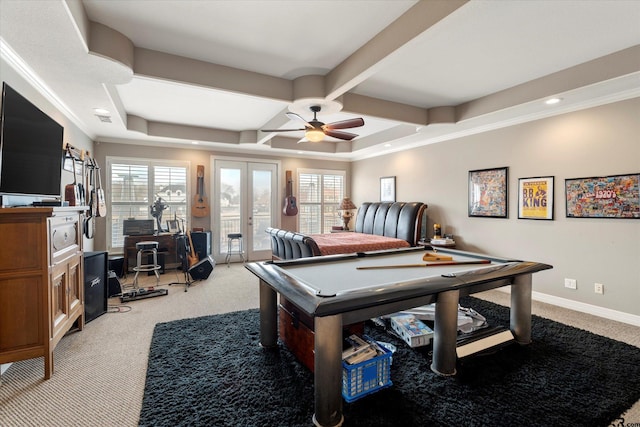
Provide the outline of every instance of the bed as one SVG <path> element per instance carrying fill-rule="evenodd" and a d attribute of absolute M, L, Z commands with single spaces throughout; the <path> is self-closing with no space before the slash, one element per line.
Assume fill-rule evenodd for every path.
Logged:
<path fill-rule="evenodd" d="M 267 228 L 266 232 L 271 235 L 272 256 L 274 260 L 287 260 L 308 257 L 401 248 L 415 246 L 420 239 L 423 221 L 427 205 L 421 202 L 365 202 L 360 207 L 356 216 L 354 232 L 344 232 L 328 234 L 312 234 L 308 235 L 276 228 Z"/>

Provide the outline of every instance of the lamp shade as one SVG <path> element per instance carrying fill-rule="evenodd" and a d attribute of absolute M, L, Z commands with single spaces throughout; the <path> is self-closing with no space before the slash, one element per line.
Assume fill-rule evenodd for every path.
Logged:
<path fill-rule="evenodd" d="M 345 210 L 356 209 L 356 207 L 350 198 L 346 197 L 342 199 L 342 200 L 339 207 L 339 210 Z"/>
<path fill-rule="evenodd" d="M 319 142 L 323 140 L 325 135 L 323 131 L 319 129 L 310 129 L 306 131 L 305 136 L 309 141 L 314 142 Z"/>

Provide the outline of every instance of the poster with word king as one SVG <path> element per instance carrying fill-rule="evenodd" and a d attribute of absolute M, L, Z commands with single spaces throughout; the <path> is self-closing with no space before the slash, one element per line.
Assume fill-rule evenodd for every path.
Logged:
<path fill-rule="evenodd" d="M 541 177 L 539 178 L 524 178 L 519 180 L 519 218 L 524 219 L 553 219 L 553 177 Z"/>

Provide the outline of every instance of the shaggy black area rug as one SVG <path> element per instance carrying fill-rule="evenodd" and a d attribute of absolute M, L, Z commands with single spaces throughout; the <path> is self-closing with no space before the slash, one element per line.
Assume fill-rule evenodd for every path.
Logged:
<path fill-rule="evenodd" d="M 607 426 L 640 399 L 640 349 L 626 344 L 542 318 L 534 316 L 532 333 L 533 343 L 527 346 L 511 345 L 493 354 L 472 358 L 458 367 L 458 376 L 440 377 L 428 369 L 431 362 L 428 350 L 415 351 L 384 331 L 366 324 L 366 332 L 378 340 L 389 342 L 397 346 L 391 370 L 392 386 L 344 406 L 345 426 Z M 145 426 L 310 426 L 313 413 L 313 375 L 297 361 L 286 348 L 266 350 L 259 346 L 259 317 L 257 309 L 157 324 L 152 338 L 144 397 L 139 424 Z M 504 307 L 469 297 L 460 302 L 465 306 L 472 307 L 485 316 L 491 325 L 509 325 L 509 311 Z"/>

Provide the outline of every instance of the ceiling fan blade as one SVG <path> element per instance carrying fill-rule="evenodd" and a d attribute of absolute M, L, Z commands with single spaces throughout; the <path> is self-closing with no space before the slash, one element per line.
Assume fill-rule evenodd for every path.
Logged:
<path fill-rule="evenodd" d="M 364 125 L 364 121 L 363 118 L 354 118 L 350 119 L 331 123 L 326 124 L 323 128 L 327 130 L 338 129 L 342 129 L 360 127 Z"/>
<path fill-rule="evenodd" d="M 313 126 L 303 118 L 299 115 L 295 113 L 291 112 L 286 112 L 287 117 L 289 117 L 289 119 L 294 120 L 300 121 L 305 124 L 308 128 L 312 128 Z"/>
<path fill-rule="evenodd" d="M 281 132 L 298 131 L 303 131 L 308 130 L 305 128 L 302 128 L 298 129 L 261 129 L 262 132 Z"/>
<path fill-rule="evenodd" d="M 327 129 L 325 132 L 326 135 L 329 136 L 339 139 L 347 140 L 351 140 L 358 136 L 358 135 L 352 133 L 340 131 L 335 131 Z"/>

